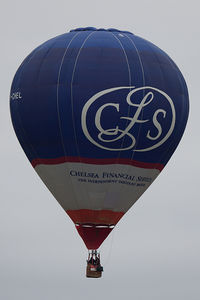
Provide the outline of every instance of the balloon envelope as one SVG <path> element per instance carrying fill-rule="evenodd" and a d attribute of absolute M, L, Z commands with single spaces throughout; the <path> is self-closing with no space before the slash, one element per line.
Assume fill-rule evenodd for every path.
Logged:
<path fill-rule="evenodd" d="M 120 219 L 145 191 L 160 173 L 177 147 L 185 128 L 188 116 L 188 93 L 184 79 L 179 69 L 166 53 L 151 43 L 126 31 L 97 29 L 88 27 L 77 29 L 49 40 L 34 50 L 24 61 L 19 68 L 12 83 L 10 99 L 11 116 L 15 131 L 20 143 L 33 167 L 51 192 L 75 224 L 88 249 L 97 249 Z"/>

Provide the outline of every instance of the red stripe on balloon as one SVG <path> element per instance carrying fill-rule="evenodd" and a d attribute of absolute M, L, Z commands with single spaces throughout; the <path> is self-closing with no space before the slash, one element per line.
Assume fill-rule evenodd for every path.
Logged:
<path fill-rule="evenodd" d="M 164 167 L 164 165 L 159 163 L 152 163 L 142 162 L 130 159 L 122 158 L 105 158 L 101 159 L 95 158 L 75 157 L 71 156 L 66 156 L 68 157 L 63 157 L 48 159 L 43 159 L 39 158 L 32 160 L 31 164 L 34 168 L 38 165 L 50 165 L 59 164 L 67 162 L 81 163 L 90 164 L 100 165 L 115 164 L 130 165 L 141 168 L 150 169 L 157 169 L 161 172 Z"/>
<path fill-rule="evenodd" d="M 119 212 L 108 210 L 100 210 L 84 209 L 80 209 L 78 210 L 68 210 L 66 211 L 69 216 L 75 224 L 78 223 L 78 224 L 107 225 L 116 225 L 117 223 L 121 218 L 124 214 L 124 212 Z"/>

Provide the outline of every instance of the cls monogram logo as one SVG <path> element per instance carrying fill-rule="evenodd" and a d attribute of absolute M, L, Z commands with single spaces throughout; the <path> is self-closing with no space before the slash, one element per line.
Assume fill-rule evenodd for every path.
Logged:
<path fill-rule="evenodd" d="M 82 111 L 81 122 L 83 131 L 87 139 L 96 146 L 105 150 L 111 151 L 128 150 L 132 149 L 139 152 L 149 151 L 158 147 L 164 143 L 169 138 L 173 131 L 175 125 L 176 115 L 174 105 L 172 99 L 164 92 L 156 88 L 147 86 L 138 88 L 124 86 L 126 87 L 117 87 L 104 90 L 99 92 L 89 99 L 84 106 Z M 98 130 L 98 133 L 95 139 L 91 136 L 90 130 L 87 126 L 87 118 L 89 109 L 94 102 L 100 100 L 99 98 L 105 95 L 123 89 L 128 89 L 130 90 L 126 98 L 126 103 L 131 107 L 135 107 L 135 112 L 133 116 L 121 116 L 120 119 L 128 120 L 126 121 L 127 127 L 123 129 L 116 125 L 107 129 L 102 126 L 103 113 L 108 107 L 113 110 L 114 113 L 120 114 L 120 103 L 108 103 L 104 104 L 97 109 L 94 121 L 95 125 Z M 162 95 L 167 102 L 170 108 L 171 121 L 168 125 L 167 131 L 162 137 L 163 129 L 158 120 L 158 116 L 163 119 L 165 119 L 168 112 L 164 109 L 160 108 L 155 110 L 151 118 L 153 119 L 142 119 L 142 112 L 152 101 L 156 101 L 155 93 Z M 150 127 L 147 132 L 145 137 L 148 141 L 152 141 L 151 146 L 148 146 L 141 149 L 133 149 L 137 142 L 137 136 L 133 136 L 134 126 L 139 123 L 147 123 Z M 135 94 L 142 91 L 145 96 L 141 97 L 141 101 L 138 103 L 133 103 Z M 118 141 L 122 141 L 120 147 L 106 146 L 110 143 L 116 142 Z M 123 145 L 123 137 L 129 137 L 129 144 Z M 153 123 L 154 134 L 151 133 L 152 127 Z M 156 130 L 156 136 L 155 133 L 155 128 Z M 112 124 L 112 119 L 110 121 Z"/>

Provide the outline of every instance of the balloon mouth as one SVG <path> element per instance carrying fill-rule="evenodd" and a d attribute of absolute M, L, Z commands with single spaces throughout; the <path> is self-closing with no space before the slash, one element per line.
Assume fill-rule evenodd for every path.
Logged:
<path fill-rule="evenodd" d="M 79 210 L 66 210 L 67 213 L 74 223 L 76 228 L 78 232 L 85 244 L 88 250 L 97 249 L 100 247 L 103 242 L 107 237 L 124 214 L 124 212 L 117 212 L 109 210 L 97 210 L 81 209 Z"/>
<path fill-rule="evenodd" d="M 70 30 L 70 32 L 79 31 L 99 31 L 114 32 L 123 33 L 134 34 L 128 31 L 119 30 L 114 28 L 109 28 L 107 29 L 103 28 L 87 27 L 82 27 L 78 28 Z"/>
<path fill-rule="evenodd" d="M 113 225 L 109 225 L 99 224 L 100 225 L 92 224 L 75 224 L 76 228 L 78 232 L 85 244 L 88 250 L 97 249 L 100 247 L 103 242 L 107 237 L 113 229 L 115 227 L 113 223 Z"/>

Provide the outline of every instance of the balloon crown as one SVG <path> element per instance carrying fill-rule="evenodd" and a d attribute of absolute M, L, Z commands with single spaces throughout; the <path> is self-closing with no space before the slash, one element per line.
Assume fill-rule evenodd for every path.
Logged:
<path fill-rule="evenodd" d="M 70 30 L 70 32 L 79 31 L 105 31 L 112 32 L 127 33 L 132 34 L 131 32 L 127 31 L 123 31 L 113 28 L 104 29 L 104 28 L 87 27 L 86 27 L 82 27 L 78 28 Z"/>

